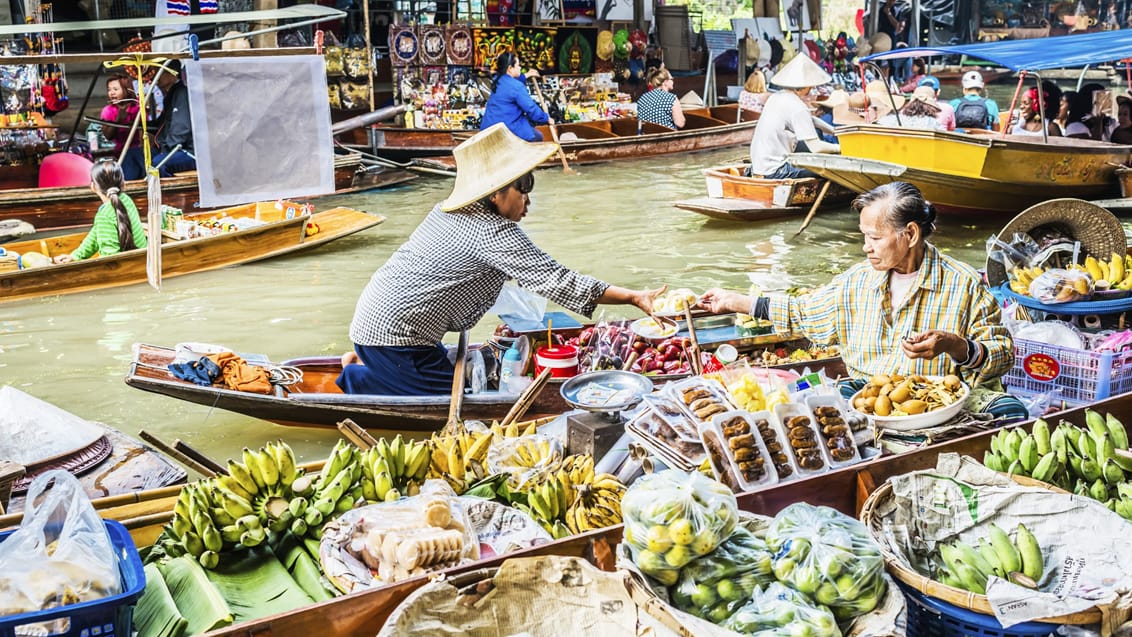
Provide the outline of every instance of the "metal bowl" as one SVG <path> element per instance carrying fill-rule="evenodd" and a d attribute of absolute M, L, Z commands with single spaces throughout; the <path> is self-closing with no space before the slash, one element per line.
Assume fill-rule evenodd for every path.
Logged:
<path fill-rule="evenodd" d="M 561 395 L 566 402 L 576 408 L 594 412 L 617 412 L 632 408 L 638 404 L 644 396 L 653 391 L 653 383 L 649 378 L 633 372 L 614 370 L 599 370 L 580 374 L 571 378 L 562 384 L 560 391 Z M 602 401 L 596 394 L 614 394 Z"/>

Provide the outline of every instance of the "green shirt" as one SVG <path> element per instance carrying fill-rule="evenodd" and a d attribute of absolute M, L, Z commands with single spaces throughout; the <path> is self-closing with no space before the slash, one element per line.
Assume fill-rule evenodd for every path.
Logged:
<path fill-rule="evenodd" d="M 107 201 L 99 207 L 94 217 L 92 228 L 77 249 L 71 253 L 72 260 L 83 260 L 98 254 L 102 256 L 109 256 L 120 252 L 118 232 L 117 214 L 111 202 Z M 120 193 L 119 199 L 125 206 L 132 230 L 133 239 L 137 248 L 147 248 L 147 239 L 136 207 L 129 196 Z"/>

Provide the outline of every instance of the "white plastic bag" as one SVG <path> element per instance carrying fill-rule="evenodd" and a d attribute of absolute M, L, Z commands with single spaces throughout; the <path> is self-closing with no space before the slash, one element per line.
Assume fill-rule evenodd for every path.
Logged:
<path fill-rule="evenodd" d="M 548 300 L 521 287 L 514 281 L 509 281 L 504 284 L 494 305 L 488 310 L 488 314 L 494 314 L 501 317 L 513 317 L 531 321 L 540 322 L 545 312 Z"/>

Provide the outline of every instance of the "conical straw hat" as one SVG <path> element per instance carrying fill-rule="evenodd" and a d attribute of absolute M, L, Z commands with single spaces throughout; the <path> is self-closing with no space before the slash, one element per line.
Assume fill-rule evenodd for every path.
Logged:
<path fill-rule="evenodd" d="M 894 107 L 899 110 L 905 103 L 905 98 L 900 95 L 891 94 L 886 84 L 883 80 L 872 80 L 865 87 L 865 92 L 871 105 L 883 104 L 891 110 Z"/>
<path fill-rule="evenodd" d="M 522 140 L 509 131 L 504 124 L 498 123 L 474 135 L 457 146 L 453 151 L 457 167 L 457 174 L 452 192 L 441 204 L 441 211 L 451 211 L 464 207 L 488 196 L 533 170 L 557 151 L 557 145 L 547 142 L 531 143 Z"/>
<path fill-rule="evenodd" d="M 804 88 L 820 86 L 832 82 L 831 76 L 823 70 L 811 59 L 807 56 L 796 56 L 788 63 L 772 78 L 771 83 L 784 88 Z"/>

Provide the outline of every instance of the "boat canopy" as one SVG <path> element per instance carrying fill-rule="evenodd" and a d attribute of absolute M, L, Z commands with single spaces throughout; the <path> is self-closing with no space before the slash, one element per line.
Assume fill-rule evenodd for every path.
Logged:
<path fill-rule="evenodd" d="M 244 22 L 262 22 L 266 20 L 313 19 L 337 20 L 347 16 L 347 12 L 315 4 L 302 4 L 280 9 L 155 18 L 136 18 L 30 24 L 0 25 L 0 36 L 20 35 L 28 33 L 47 33 L 95 30 L 128 29 L 146 29 L 158 26 L 176 26 L 198 24 L 220 24 Z"/>
<path fill-rule="evenodd" d="M 862 61 L 872 61 L 889 59 L 951 55 L 965 55 L 971 58 L 982 60 L 1016 71 L 1038 71 L 1055 68 L 1079 68 L 1128 58 L 1132 58 L 1132 30 L 1115 30 L 1078 35 L 969 44 L 948 46 L 903 48 L 866 56 Z"/>

